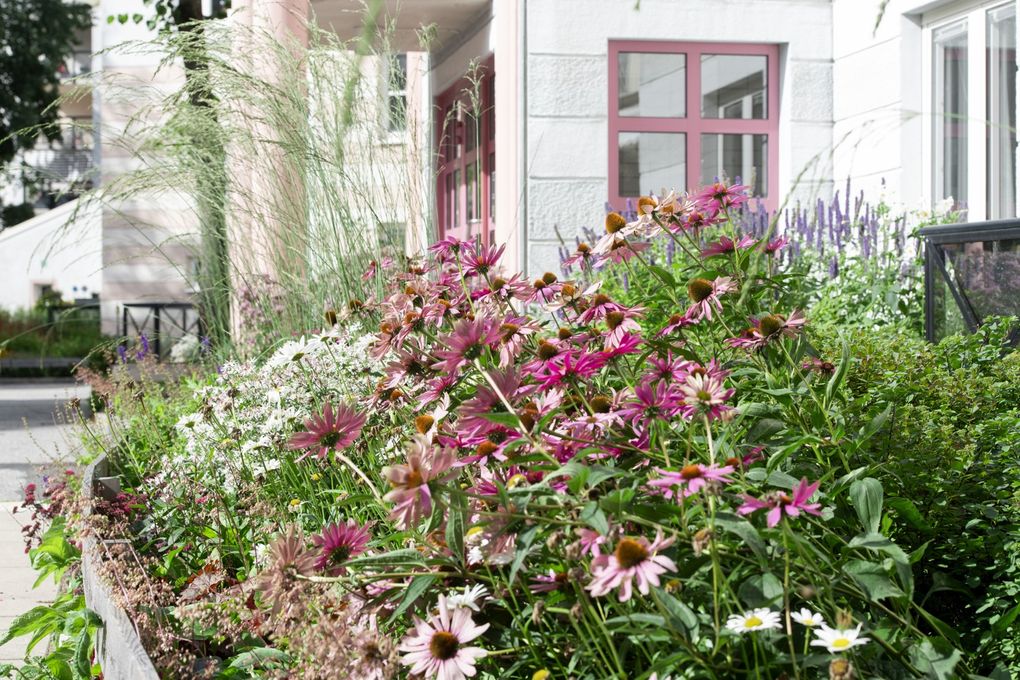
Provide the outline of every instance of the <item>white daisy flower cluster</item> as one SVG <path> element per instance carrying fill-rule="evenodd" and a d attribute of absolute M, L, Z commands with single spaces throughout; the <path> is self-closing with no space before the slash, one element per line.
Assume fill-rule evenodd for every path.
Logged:
<path fill-rule="evenodd" d="M 371 332 L 354 323 L 341 328 L 335 327 L 322 333 L 285 342 L 264 361 L 228 362 L 221 367 L 216 383 L 198 391 L 202 406 L 178 420 L 176 429 L 185 440 L 186 457 L 169 461 L 162 477 L 166 483 L 199 473 L 223 480 L 228 488 L 232 487 L 242 469 L 258 477 L 270 474 L 280 466 L 279 452 L 285 450 L 286 441 L 313 410 L 313 397 L 345 401 L 361 400 L 372 389 L 382 367 L 368 352 L 373 341 Z"/>
<path fill-rule="evenodd" d="M 845 652 L 854 647 L 866 644 L 871 639 L 860 635 L 864 624 L 859 624 L 854 628 L 833 628 L 828 625 L 822 614 L 803 607 L 798 611 L 790 611 L 790 618 L 799 624 L 811 629 L 814 637 L 809 644 L 813 646 L 825 647 L 828 652 L 835 654 Z M 757 608 L 741 614 L 732 614 L 727 621 L 726 626 L 729 630 L 740 634 L 781 628 L 781 613 L 767 608 Z"/>

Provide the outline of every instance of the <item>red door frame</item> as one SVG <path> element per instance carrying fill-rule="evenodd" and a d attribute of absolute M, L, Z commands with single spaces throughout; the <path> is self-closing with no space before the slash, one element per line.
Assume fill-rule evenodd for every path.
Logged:
<path fill-rule="evenodd" d="M 438 167 L 436 185 L 438 232 L 440 239 L 451 236 L 465 240 L 480 239 L 485 246 L 493 239 L 494 217 L 490 198 L 493 194 L 495 153 L 494 72 L 494 56 L 490 56 L 471 77 L 465 75 L 433 100 L 437 119 L 435 129 Z M 475 174 L 474 219 L 469 219 L 468 211 L 469 169 L 473 164 Z M 472 95 L 477 85 L 479 110 L 475 130 L 470 129 L 468 114 L 472 109 Z M 468 148 L 470 140 L 474 142 L 473 148 Z"/>

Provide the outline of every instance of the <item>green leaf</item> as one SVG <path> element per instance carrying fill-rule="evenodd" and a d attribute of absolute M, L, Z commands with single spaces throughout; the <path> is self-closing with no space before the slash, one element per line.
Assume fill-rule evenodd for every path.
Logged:
<path fill-rule="evenodd" d="M 285 664 L 290 658 L 288 654 L 282 650 L 270 647 L 259 647 L 248 650 L 237 655 L 230 661 L 229 668 L 238 669 L 248 669 L 260 666 L 266 661 L 279 661 Z"/>
<path fill-rule="evenodd" d="M 604 512 L 600 509 L 595 501 L 590 501 L 584 507 L 579 515 L 580 519 L 597 531 L 600 535 L 604 536 L 608 535 L 610 529 L 608 521 Z"/>
<path fill-rule="evenodd" d="M 662 606 L 666 613 L 670 624 L 673 629 L 685 632 L 687 637 L 693 641 L 698 637 L 699 623 L 697 616 L 691 608 L 661 588 L 655 588 L 656 598 Z"/>
<path fill-rule="evenodd" d="M 716 526 L 739 537 L 759 558 L 764 560 L 767 556 L 766 547 L 757 530 L 749 521 L 733 513 L 718 512 L 716 519 Z"/>
<path fill-rule="evenodd" d="M 445 535 L 448 548 L 458 562 L 464 563 L 464 517 L 465 513 L 464 498 L 461 494 L 451 495 Z"/>
<path fill-rule="evenodd" d="M 823 405 L 824 408 L 828 408 L 831 404 L 845 377 L 849 369 L 850 361 L 850 347 L 845 337 L 841 339 L 842 345 L 840 362 L 836 370 L 827 383 Z"/>
<path fill-rule="evenodd" d="M 505 412 L 493 412 L 480 414 L 484 419 L 489 421 L 515 430 L 520 428 L 520 420 L 516 414 Z"/>
<path fill-rule="evenodd" d="M 878 533 L 881 519 L 883 502 L 883 492 L 881 483 L 876 479 L 868 477 L 851 483 L 850 492 L 851 502 L 865 530 L 872 533 Z"/>
<path fill-rule="evenodd" d="M 402 549 L 377 555 L 371 555 L 353 558 L 345 564 L 349 567 L 357 566 L 362 567 L 395 566 L 417 566 L 422 567 L 426 566 L 421 553 L 414 549 Z"/>
<path fill-rule="evenodd" d="M 406 589 L 399 605 L 390 616 L 386 623 L 391 623 L 395 620 L 425 592 L 436 580 L 436 576 L 429 574 L 414 577 Z"/>
<path fill-rule="evenodd" d="M 898 598 L 904 595 L 901 589 L 897 587 L 889 577 L 883 567 L 879 564 L 862 560 L 853 560 L 843 566 L 843 572 L 849 576 L 865 593 L 873 601 L 878 601 L 887 597 Z"/>
<path fill-rule="evenodd" d="M 774 605 L 782 599 L 783 593 L 782 582 L 772 574 L 766 571 L 766 573 L 754 575 L 746 579 L 740 586 L 737 593 L 739 598 L 749 607 L 762 607 Z"/>
<path fill-rule="evenodd" d="M 912 647 L 910 651 L 910 656 L 913 663 L 925 676 L 934 680 L 951 680 L 956 677 L 954 671 L 956 666 L 961 659 L 961 652 L 941 640 L 934 640 L 926 639 L 922 644 Z"/>
<path fill-rule="evenodd" d="M 869 532 L 854 537 L 849 543 L 850 548 L 862 547 L 870 550 L 883 552 L 889 555 L 897 562 L 904 565 L 909 565 L 910 561 L 908 556 L 903 550 L 887 537 L 879 533 Z"/>
<path fill-rule="evenodd" d="M 92 648 L 92 636 L 86 628 L 80 633 L 75 647 L 73 659 L 74 664 L 73 669 L 77 677 L 88 680 L 92 677 L 91 672 L 91 664 L 90 660 Z"/>
<path fill-rule="evenodd" d="M 5 634 L 0 639 L 0 647 L 14 638 L 34 633 L 38 630 L 53 623 L 57 617 L 57 613 L 52 607 L 45 605 L 40 605 L 14 618 Z"/>
<path fill-rule="evenodd" d="M 516 575 L 523 563 L 537 535 L 539 526 L 537 525 L 526 530 L 518 535 L 516 553 L 512 563 L 508 583 L 513 584 Z"/>
<path fill-rule="evenodd" d="M 880 431 L 888 420 L 892 410 L 892 406 L 890 403 L 886 408 L 871 419 L 868 424 L 861 428 L 855 443 L 855 448 L 859 449 L 864 443 Z"/>
<path fill-rule="evenodd" d="M 933 529 L 913 502 L 906 498 L 895 497 L 885 500 L 886 505 L 896 512 L 897 515 L 913 528 L 926 533 L 931 533 Z"/>
<path fill-rule="evenodd" d="M 1015 607 L 995 621 L 992 625 L 993 633 L 997 636 L 1005 632 L 1020 614 L 1020 602 Z"/>
<path fill-rule="evenodd" d="M 676 288 L 677 284 L 675 279 L 668 271 L 661 267 L 656 265 L 648 265 L 647 268 L 661 281 L 672 288 Z"/>

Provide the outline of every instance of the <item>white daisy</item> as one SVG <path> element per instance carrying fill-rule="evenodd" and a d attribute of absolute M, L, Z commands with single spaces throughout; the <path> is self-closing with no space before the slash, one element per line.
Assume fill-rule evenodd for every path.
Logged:
<path fill-rule="evenodd" d="M 826 625 L 823 615 L 806 608 L 802 608 L 799 612 L 795 611 L 790 612 L 791 618 L 798 623 L 807 627 L 813 627 Z"/>
<path fill-rule="evenodd" d="M 781 627 L 779 613 L 766 608 L 757 608 L 745 613 L 741 615 L 737 614 L 731 615 L 727 621 L 726 627 L 734 632 L 741 633 L 772 629 L 777 629 Z"/>
<path fill-rule="evenodd" d="M 822 623 L 819 629 L 814 631 L 815 639 L 809 643 L 813 646 L 826 647 L 830 653 L 838 653 L 843 652 L 853 647 L 865 644 L 870 641 L 870 638 L 860 637 L 862 623 L 854 629 L 834 629 Z"/>
<path fill-rule="evenodd" d="M 479 611 L 479 602 L 485 599 L 489 592 L 480 583 L 473 586 L 465 586 L 463 593 L 456 593 L 448 595 L 446 599 L 448 607 L 452 609 L 461 608 L 467 608 L 477 612 Z"/>

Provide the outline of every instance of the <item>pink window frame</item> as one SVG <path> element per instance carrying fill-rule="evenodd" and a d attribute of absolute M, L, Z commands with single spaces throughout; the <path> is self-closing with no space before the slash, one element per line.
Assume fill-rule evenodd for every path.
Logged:
<path fill-rule="evenodd" d="M 722 43 L 674 41 L 644 41 L 610 40 L 608 45 L 609 75 L 608 131 L 609 135 L 609 202 L 615 209 L 623 209 L 630 197 L 620 196 L 618 136 L 620 132 L 668 132 L 685 133 L 687 187 L 675 187 L 695 189 L 700 182 L 701 134 L 767 134 L 767 194 L 762 201 L 768 210 L 776 210 L 778 206 L 778 145 L 780 92 L 779 87 L 779 46 L 773 44 Z M 622 116 L 618 115 L 619 71 L 619 56 L 621 52 L 667 53 L 686 55 L 686 117 L 654 117 Z M 767 117 L 763 119 L 717 119 L 701 118 L 701 54 L 744 55 L 767 56 Z"/>
<path fill-rule="evenodd" d="M 459 103 L 463 112 L 471 105 L 468 94 L 475 85 L 466 75 L 434 98 L 437 159 L 436 185 L 438 234 L 440 239 L 451 236 L 464 240 L 479 238 L 483 245 L 488 245 L 493 237 L 495 221 L 490 200 L 495 162 L 494 57 L 490 57 L 482 66 L 478 85 L 481 111 L 477 121 L 477 146 L 470 151 L 466 151 L 467 124 L 462 116 L 451 119 L 448 114 Z M 480 202 L 478 209 L 479 219 L 467 220 L 467 194 L 468 190 L 467 167 L 475 162 Z M 460 181 L 454 188 L 452 200 L 445 185 L 459 172 Z M 452 201 L 456 201 L 456 223 L 447 226 L 447 218 L 453 206 Z M 456 154 L 449 154 L 452 144 L 456 149 Z"/>

